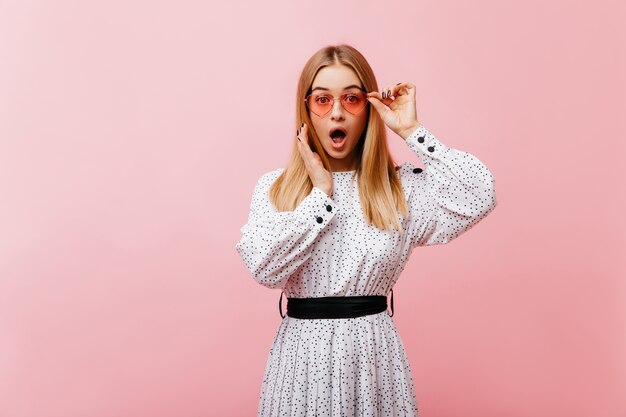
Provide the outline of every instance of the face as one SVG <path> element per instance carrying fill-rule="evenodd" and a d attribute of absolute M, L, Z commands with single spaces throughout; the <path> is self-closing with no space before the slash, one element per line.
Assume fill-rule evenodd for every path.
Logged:
<path fill-rule="evenodd" d="M 325 115 L 320 117 L 309 109 L 308 112 L 317 135 L 329 158 L 333 171 L 347 171 L 356 169 L 356 156 L 353 151 L 367 123 L 367 119 L 369 103 L 356 115 L 349 112 L 342 106 L 340 97 L 343 93 L 364 91 L 363 86 L 356 74 L 352 69 L 346 66 L 338 64 L 322 68 L 317 74 L 313 81 L 311 94 L 325 94 L 332 95 L 335 99 L 332 108 Z M 343 128 L 347 134 L 344 140 L 338 143 L 333 142 L 331 135 L 331 130 L 338 127 Z"/>

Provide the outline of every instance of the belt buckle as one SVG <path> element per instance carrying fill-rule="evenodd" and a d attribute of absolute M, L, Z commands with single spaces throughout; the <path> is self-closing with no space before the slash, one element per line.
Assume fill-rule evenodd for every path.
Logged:
<path fill-rule="evenodd" d="M 281 291 L 281 295 L 279 301 L 279 313 L 282 319 L 283 318 L 285 317 L 282 312 L 282 300 L 284 291 Z"/>

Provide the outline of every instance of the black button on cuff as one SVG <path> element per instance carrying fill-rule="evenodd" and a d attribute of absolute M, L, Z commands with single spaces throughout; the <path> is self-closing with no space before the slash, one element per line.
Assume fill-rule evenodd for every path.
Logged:
<path fill-rule="evenodd" d="M 434 147 L 432 146 L 430 146 L 427 148 L 429 152 L 433 152 L 434 151 Z"/>
<path fill-rule="evenodd" d="M 330 212 L 332 211 L 332 207 L 331 205 L 327 205 L 326 208 L 327 211 Z"/>
<path fill-rule="evenodd" d="M 419 136 L 421 137 L 417 137 L 419 138 L 417 139 L 419 143 L 423 143 L 424 142 L 424 138 L 423 136 Z"/>
<path fill-rule="evenodd" d="M 418 173 L 422 172 L 422 168 L 414 168 L 413 171 L 413 173 Z"/>
<path fill-rule="evenodd" d="M 317 217 L 316 221 L 318 222 L 316 223 L 321 223 L 323 222 L 323 218 L 321 217 Z"/>

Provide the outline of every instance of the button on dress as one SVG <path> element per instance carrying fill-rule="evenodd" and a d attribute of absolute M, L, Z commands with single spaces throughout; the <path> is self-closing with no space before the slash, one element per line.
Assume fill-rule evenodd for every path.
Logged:
<path fill-rule="evenodd" d="M 254 279 L 264 287 L 283 290 L 285 296 L 298 298 L 336 296 L 388 295 L 415 247 L 448 243 L 470 229 L 496 207 L 495 179 L 487 167 L 473 155 L 445 145 L 421 124 L 406 140 L 406 144 L 423 161 L 423 169 L 406 162 L 397 168 L 409 209 L 409 217 L 397 214 L 406 233 L 384 231 L 366 223 L 361 206 L 355 171 L 333 172 L 333 191 L 329 197 L 317 187 L 292 211 L 278 213 L 269 199 L 268 189 L 285 168 L 280 168 L 262 175 L 255 186 L 248 221 L 241 229 L 243 235 L 235 247 Z M 389 311 L 344 319 L 301 319 L 285 316 L 280 323 L 269 352 L 259 397 L 258 417 L 305 416 L 413 417 L 419 415 L 411 369 L 403 344 Z"/>

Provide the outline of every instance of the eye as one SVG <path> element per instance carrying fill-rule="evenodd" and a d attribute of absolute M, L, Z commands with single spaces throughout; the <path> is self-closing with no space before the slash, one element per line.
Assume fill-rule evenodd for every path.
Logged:
<path fill-rule="evenodd" d="M 327 96 L 317 96 L 315 101 L 321 104 L 326 104 L 329 100 Z"/>
<path fill-rule="evenodd" d="M 359 101 L 359 96 L 354 94 L 349 94 L 348 96 L 347 94 L 346 100 L 352 103 Z"/>

